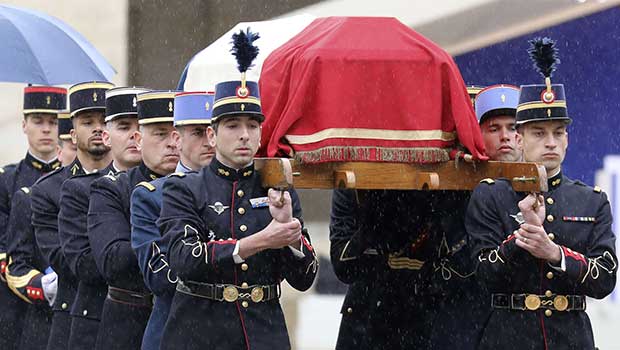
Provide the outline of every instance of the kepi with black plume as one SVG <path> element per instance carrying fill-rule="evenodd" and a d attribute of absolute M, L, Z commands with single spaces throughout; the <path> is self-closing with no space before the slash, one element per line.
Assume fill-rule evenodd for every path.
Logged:
<path fill-rule="evenodd" d="M 248 27 L 246 31 L 242 30 L 232 35 L 232 47 L 230 51 L 237 61 L 237 67 L 241 75 L 241 80 L 237 81 L 227 81 L 216 84 L 213 109 L 212 123 L 215 123 L 223 117 L 239 115 L 246 115 L 254 118 L 261 122 L 265 119 L 261 109 L 259 89 L 257 82 L 249 81 L 246 80 L 246 72 L 253 66 L 253 62 L 256 58 L 259 52 L 259 48 L 253 43 L 260 38 L 259 33 L 254 33 Z"/>
<path fill-rule="evenodd" d="M 552 84 L 551 79 L 560 61 L 556 41 L 546 37 L 542 38 L 538 37 L 529 41 L 530 45 L 528 52 L 530 58 L 534 64 L 534 68 L 544 77 L 545 84 L 522 85 L 519 97 L 519 104 L 517 108 L 516 121 L 518 126 L 528 122 L 550 120 L 563 120 L 569 123 L 572 121 L 568 116 L 564 87 L 562 84 Z"/>

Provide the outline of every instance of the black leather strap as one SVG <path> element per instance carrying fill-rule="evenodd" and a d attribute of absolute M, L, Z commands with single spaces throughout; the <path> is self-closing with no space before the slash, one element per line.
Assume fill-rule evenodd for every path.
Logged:
<path fill-rule="evenodd" d="M 153 298 L 152 294 L 145 293 L 132 291 L 109 286 L 108 289 L 107 299 L 108 299 L 114 302 L 122 303 L 131 305 L 136 306 L 152 308 L 153 304 Z"/>

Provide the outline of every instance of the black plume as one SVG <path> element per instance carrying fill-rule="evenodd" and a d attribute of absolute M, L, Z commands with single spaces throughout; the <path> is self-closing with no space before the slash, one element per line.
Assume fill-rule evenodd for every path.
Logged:
<path fill-rule="evenodd" d="M 236 58 L 238 65 L 238 70 L 242 73 L 247 71 L 252 65 L 253 60 L 256 58 L 259 52 L 259 48 L 253 44 L 254 41 L 260 38 L 259 34 L 251 32 L 250 28 L 248 26 L 247 31 L 240 30 L 240 32 L 233 34 L 232 39 L 233 46 L 231 52 Z"/>
<path fill-rule="evenodd" d="M 529 41 L 531 46 L 528 50 L 531 59 L 534 63 L 535 68 L 545 77 L 551 77 L 560 61 L 558 57 L 558 50 L 555 46 L 556 42 L 548 37 L 542 38 L 538 37 Z"/>

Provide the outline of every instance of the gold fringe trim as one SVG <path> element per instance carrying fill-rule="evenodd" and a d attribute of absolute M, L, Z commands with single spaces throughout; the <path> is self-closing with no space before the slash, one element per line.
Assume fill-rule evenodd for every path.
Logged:
<path fill-rule="evenodd" d="M 398 148 L 380 147 L 335 146 L 328 146 L 311 151 L 295 152 L 295 159 L 302 163 L 314 163 L 336 161 L 372 161 L 402 163 L 432 163 L 445 162 L 450 160 L 449 149 L 433 147 Z"/>

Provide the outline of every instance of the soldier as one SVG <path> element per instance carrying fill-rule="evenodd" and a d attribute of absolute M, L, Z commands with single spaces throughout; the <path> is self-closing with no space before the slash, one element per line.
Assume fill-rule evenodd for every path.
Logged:
<path fill-rule="evenodd" d="M 335 190 L 333 196 L 330 229 L 330 254 L 335 273 L 342 282 L 350 284 L 341 310 L 342 318 L 336 349 L 387 349 L 391 348 L 408 349 L 427 349 L 431 347 L 432 326 L 442 294 L 442 283 L 436 283 L 442 272 L 435 264 L 440 247 L 448 235 L 454 235 L 459 228 L 458 212 L 459 198 L 453 199 L 443 194 L 426 191 L 369 191 Z"/>
<path fill-rule="evenodd" d="M 131 220 L 132 228 L 131 239 L 132 247 L 136 253 L 145 284 L 154 296 L 154 305 L 142 341 L 142 350 L 159 349 L 162 334 L 174 293 L 177 280 L 176 275 L 170 270 L 167 257 L 168 247 L 168 242 L 166 238 L 161 236 L 156 223 L 160 216 L 162 188 L 166 177 L 149 182 L 140 182 L 132 194 L 131 203 Z M 213 93 L 186 92 L 175 95 L 174 123 L 177 130 L 175 134 L 181 158 L 177 167 L 177 172 L 188 172 L 194 169 L 198 170 L 210 163 L 214 152 L 208 140 L 206 130 L 210 122 L 213 103 Z"/>
<path fill-rule="evenodd" d="M 0 280 L 0 310 L 0 349 L 13 349 L 19 342 L 26 305 L 6 286 L 5 271 L 9 260 L 7 256 L 8 233 L 7 231 L 13 194 L 21 188 L 31 186 L 41 176 L 61 166 L 56 157 L 57 127 L 57 113 L 66 107 L 66 89 L 48 86 L 28 87 L 24 88 L 24 119 L 22 123 L 22 128 L 28 139 L 28 151 L 25 158 L 14 166 L 5 167 L 0 175 Z"/>
<path fill-rule="evenodd" d="M 99 177 L 114 172 L 111 160 L 110 147 L 105 144 L 103 136 L 105 111 L 105 92 L 113 87 L 112 83 L 102 82 L 74 84 L 69 90 L 69 95 L 73 125 L 72 138 L 78 149 L 77 158 L 84 170 L 85 175 L 77 175 L 65 180 L 60 188 L 58 223 L 58 234 L 67 264 L 78 280 L 77 292 L 70 312 L 72 317 L 68 349 L 88 349 L 95 346 L 101 311 L 107 290 L 105 282 L 98 271 L 91 251 L 86 230 L 89 193 L 90 184 Z"/>
<path fill-rule="evenodd" d="M 475 275 L 478 263 L 471 259 L 471 245 L 468 241 L 464 223 L 464 219 L 470 192 L 460 191 L 447 191 L 436 195 L 437 211 L 433 215 L 442 218 L 441 222 L 444 234 L 439 248 L 438 260 L 434 262 L 435 273 L 433 276 L 442 289 L 442 297 L 437 308 L 438 312 L 432 329 L 430 349 L 458 348 L 463 349 L 476 349 L 480 340 L 482 329 L 491 312 L 488 302 L 490 296 Z M 515 128 L 515 117 L 518 101 L 519 91 L 518 87 L 507 85 L 493 85 L 478 92 L 475 101 L 475 109 L 480 125 L 486 152 L 492 161 L 518 161 L 521 157 L 521 152 L 517 145 L 517 136 Z M 458 313 L 453 311 L 459 309 Z"/>
<path fill-rule="evenodd" d="M 135 89 L 109 90 L 107 113 L 115 116 L 112 123 L 130 119 L 137 126 L 139 121 L 141 131 L 138 146 L 141 150 L 143 161 L 137 166 L 113 176 L 106 176 L 94 181 L 91 187 L 88 217 L 88 236 L 98 268 L 109 287 L 103 310 L 97 345 L 96 349 L 140 349 L 141 340 L 152 308 L 152 296 L 144 284 L 136 256 L 131 247 L 130 202 L 131 191 L 140 182 L 150 181 L 173 172 L 178 162 L 178 152 L 173 137 L 174 128 L 172 124 L 174 105 L 174 92 L 140 92 Z M 109 107 L 115 104 L 128 112 L 122 117 Z M 121 98 L 125 103 L 114 102 Z M 131 108 L 133 100 L 135 107 Z"/>
<path fill-rule="evenodd" d="M 519 88 L 515 86 L 502 84 L 488 87 L 479 92 L 476 98 L 475 106 L 476 114 L 478 118 L 485 146 L 486 153 L 491 160 L 512 162 L 521 160 L 521 151 L 518 147 L 517 142 L 518 135 L 516 131 L 515 122 L 516 107 L 518 102 Z"/>
<path fill-rule="evenodd" d="M 601 190 L 570 179 L 562 174 L 561 166 L 568 144 L 567 127 L 571 122 L 567 112 L 564 88 L 563 84 L 551 84 L 551 75 L 555 69 L 557 54 L 552 39 L 533 39 L 530 53 L 538 68 L 545 78 L 545 85 L 522 85 L 516 117 L 517 129 L 520 135 L 525 161 L 542 163 L 547 170 L 549 191 L 542 195 L 515 192 L 507 180 L 487 181 L 478 186 L 472 196 L 466 216 L 466 227 L 474 248 L 473 253 L 480 263 L 477 275 L 485 283 L 492 294 L 492 314 L 484 329 L 480 349 L 594 349 L 594 341 L 589 319 L 585 312 L 586 296 L 602 298 L 611 293 L 616 283 L 617 258 L 615 252 L 615 238 L 611 228 L 612 219 L 608 199 Z"/>
<path fill-rule="evenodd" d="M 74 160 L 70 164 L 62 167 L 40 179 L 31 189 L 31 196 L 32 222 L 37 246 L 40 250 L 46 263 L 51 267 L 58 276 L 57 287 L 57 293 L 52 306 L 53 315 L 49 338 L 47 344 L 47 350 L 66 350 L 68 345 L 68 335 L 70 331 L 71 319 L 69 314 L 75 295 L 77 287 L 77 280 L 71 271 L 61 250 L 58 234 L 59 190 L 63 181 L 70 177 L 85 174 L 80 162 L 75 156 L 77 146 L 73 141 L 70 133 L 67 138 L 64 133 L 60 138 L 61 142 L 60 158 L 64 165 L 70 158 L 72 153 Z M 69 119 L 69 129 L 72 129 L 72 121 Z"/>
<path fill-rule="evenodd" d="M 8 230 L 8 250 L 11 260 L 6 273 L 8 285 L 14 293 L 28 304 L 21 337 L 18 349 L 44 349 L 48 341 L 52 318 L 52 305 L 57 293 L 57 275 L 45 260 L 36 244 L 31 218 L 31 192 L 28 187 L 24 187 L 15 193 L 12 202 L 12 207 L 20 209 L 11 211 Z M 71 142 L 65 142 L 66 138 L 70 138 L 71 123 L 68 112 L 58 114 L 58 130 L 59 140 L 58 157 L 64 167 L 72 163 L 75 156 Z"/>
<path fill-rule="evenodd" d="M 279 283 L 285 278 L 292 287 L 302 291 L 310 287 L 316 274 L 316 258 L 307 236 L 302 234 L 301 208 L 295 190 L 284 192 L 282 203 L 274 198 L 274 191 L 267 192 L 261 185 L 260 176 L 255 169 L 253 160 L 260 141 L 261 123 L 264 118 L 260 106 L 258 83 L 245 81 L 245 72 L 259 51 L 252 43 L 259 35 L 242 32 L 233 36 L 234 49 L 243 78 L 239 81 L 227 81 L 216 85 L 213 110 L 212 125 L 208 130 L 209 136 L 215 143 L 216 156 L 209 165 L 197 173 L 172 175 L 164 185 L 161 216 L 158 222 L 159 229 L 170 241 L 168 256 L 171 269 L 178 274 L 179 280 L 161 342 L 161 349 L 209 349 L 214 348 L 245 349 L 290 349 L 290 342 L 279 300 Z"/>

